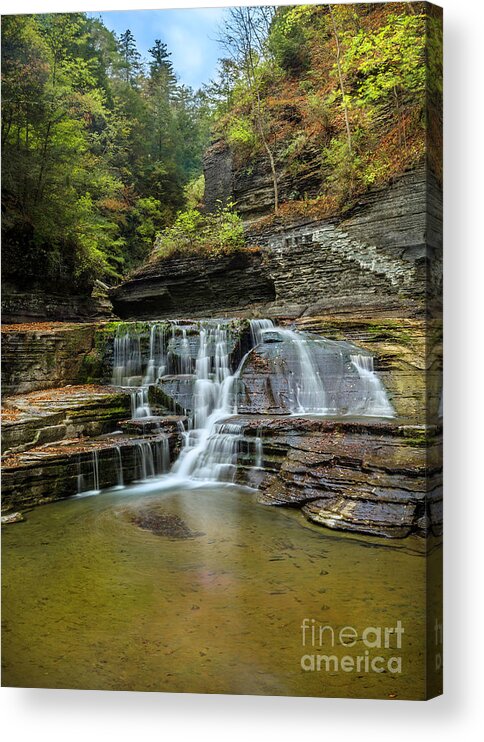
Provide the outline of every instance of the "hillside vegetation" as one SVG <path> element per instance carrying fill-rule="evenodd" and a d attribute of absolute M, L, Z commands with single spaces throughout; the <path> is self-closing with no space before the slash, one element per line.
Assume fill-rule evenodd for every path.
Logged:
<path fill-rule="evenodd" d="M 219 85 L 211 90 L 218 101 L 215 132 L 231 146 L 238 168 L 250 169 L 255 156 L 265 156 L 274 180 L 274 211 L 289 215 L 300 212 L 324 215 L 349 206 L 356 196 L 372 186 L 385 184 L 393 177 L 420 162 L 425 157 L 427 134 L 430 125 L 432 135 L 439 131 L 441 100 L 441 21 L 425 3 L 350 4 L 348 5 L 303 5 L 273 9 L 239 8 L 230 10 L 230 19 L 221 37 L 228 56 L 221 61 Z M 286 173 L 302 185 L 285 203 L 279 203 L 278 182 Z M 319 172 L 320 188 L 317 197 L 310 199 L 304 191 L 305 174 L 316 167 Z M 432 165 L 439 176 L 440 166 L 437 157 Z"/>
<path fill-rule="evenodd" d="M 440 21 L 425 3 L 372 4 L 229 8 L 220 30 L 221 57 L 217 79 L 196 93 L 178 83 L 166 45 L 155 39 L 147 60 L 142 60 L 130 30 L 117 37 L 98 20 L 79 13 L 4 17 L 2 21 L 3 275 L 25 283 L 40 278 L 48 285 L 87 289 L 97 277 L 113 285 L 150 255 L 161 257 L 183 252 L 220 253 L 243 248 L 244 236 L 236 204 L 221 205 L 218 215 L 203 214 L 202 156 L 211 139 L 223 141 L 231 148 L 236 166 L 250 177 L 255 162 L 265 161 L 273 186 L 273 215 L 289 219 L 300 214 L 321 217 L 346 209 L 369 187 L 381 185 L 422 161 L 428 148 L 434 170 L 439 176 L 438 138 L 441 102 L 441 54 Z M 288 174 L 296 187 L 280 196 L 279 185 Z M 308 172 L 317 188 L 305 189 Z"/>
<path fill-rule="evenodd" d="M 177 82 L 166 46 L 157 40 L 150 49 L 149 60 L 142 61 L 130 30 L 116 38 L 99 20 L 77 13 L 2 17 L 3 274 L 25 282 L 38 277 L 57 286 L 87 287 L 96 276 L 114 284 L 129 268 L 147 258 L 157 232 L 170 224 L 186 202 L 186 185 L 201 173 L 201 157 L 208 138 L 203 98 Z"/>

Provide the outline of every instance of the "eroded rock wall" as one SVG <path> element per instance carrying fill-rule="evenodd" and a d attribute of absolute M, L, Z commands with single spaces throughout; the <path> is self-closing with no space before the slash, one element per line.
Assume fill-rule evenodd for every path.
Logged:
<path fill-rule="evenodd" d="M 440 225 L 441 221 L 439 189 L 422 166 L 402 175 L 387 187 L 369 191 L 352 210 L 336 218 L 317 221 L 301 218 L 291 224 L 274 221 L 264 226 L 253 226 L 248 233 L 249 243 L 262 249 L 249 248 L 246 252 L 218 258 L 176 257 L 151 262 L 140 269 L 131 279 L 112 290 L 111 296 L 116 314 L 128 318 L 155 318 L 173 316 L 173 312 L 210 316 L 214 313 L 241 311 L 274 317 L 292 317 L 329 313 L 333 316 L 374 316 L 423 317 L 438 304 L 442 280 Z"/>
<path fill-rule="evenodd" d="M 112 306 L 108 298 L 107 291 L 108 287 L 100 281 L 96 281 L 93 287 L 85 292 L 60 290 L 60 288 L 42 284 L 41 282 L 24 284 L 17 279 L 7 276 L 2 276 L 2 322 L 7 323 L 18 323 L 56 321 L 86 321 L 95 319 L 108 318 L 112 315 Z"/>
<path fill-rule="evenodd" d="M 231 255 L 212 258 L 201 256 L 177 257 L 149 262 L 136 272 L 129 280 L 112 290 L 110 294 L 115 313 L 122 318 L 133 319 L 157 319 L 166 317 L 201 316 L 208 317 L 219 311 L 232 310 L 270 304 L 275 298 L 274 284 L 265 267 L 263 253 L 259 250 L 248 250 Z"/>
<path fill-rule="evenodd" d="M 14 326 L 3 325 L 2 330 L 2 383 L 3 395 L 8 395 L 58 387 L 80 383 L 85 380 L 84 366 L 86 357 L 93 349 L 96 327 L 95 323 L 79 324 L 22 325 Z"/>

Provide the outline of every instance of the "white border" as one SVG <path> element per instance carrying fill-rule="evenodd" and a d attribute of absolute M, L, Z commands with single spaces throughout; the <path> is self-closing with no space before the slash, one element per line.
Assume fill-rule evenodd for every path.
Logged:
<path fill-rule="evenodd" d="M 303 740 L 351 739 L 376 742 L 408 742 L 409 738 L 432 740 L 477 739 L 475 731 L 482 716 L 483 637 L 482 562 L 477 550 L 483 538 L 481 520 L 484 513 L 483 461 L 484 453 L 482 445 L 484 369 L 483 354 L 483 232 L 484 200 L 481 185 L 484 178 L 482 158 L 483 86 L 482 82 L 483 4 L 480 0 L 441 0 L 445 15 L 445 255 L 445 322 L 445 403 L 446 417 L 445 462 L 446 480 L 445 513 L 446 534 L 445 695 L 428 703 L 325 699 L 311 699 L 106 692 L 2 689 L 0 696 L 2 727 L 6 739 L 54 742 L 67 738 L 72 742 L 94 739 L 139 740 L 149 737 L 202 740 Z M 2 13 L 65 11 L 129 10 L 137 7 L 131 0 L 75 0 L 72 5 L 56 0 L 4 0 Z M 217 6 L 231 3 L 203 1 L 169 2 L 142 0 L 139 8 L 198 7 Z"/>

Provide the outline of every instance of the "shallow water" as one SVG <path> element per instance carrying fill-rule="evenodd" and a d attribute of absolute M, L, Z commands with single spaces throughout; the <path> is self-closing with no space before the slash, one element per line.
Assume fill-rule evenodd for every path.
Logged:
<path fill-rule="evenodd" d="M 257 505 L 254 492 L 229 485 L 158 491 L 154 483 L 149 490 L 127 489 L 45 505 L 29 513 L 26 522 L 3 528 L 3 685 L 36 687 L 289 695 L 419 698 L 424 696 L 425 559 L 418 541 L 409 539 L 396 543 L 346 536 L 308 525 L 299 512 Z M 401 656 L 402 673 L 366 671 L 361 664 L 359 671 L 302 670 L 301 657 L 307 653 L 362 656 Z M 204 533 L 194 538 L 175 539 L 145 531 L 132 523 L 129 514 L 152 504 L 184 521 L 191 531 Z M 331 631 L 326 629 L 323 647 L 311 648 L 310 632 L 303 648 L 301 625 L 304 618 L 337 630 L 352 625 L 359 634 L 352 647 L 331 646 Z M 368 649 L 361 636 L 366 627 L 394 627 L 399 619 L 404 629 L 401 648 Z"/>

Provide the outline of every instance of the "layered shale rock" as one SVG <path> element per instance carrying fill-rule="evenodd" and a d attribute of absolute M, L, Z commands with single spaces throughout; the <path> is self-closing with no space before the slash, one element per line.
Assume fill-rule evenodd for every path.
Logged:
<path fill-rule="evenodd" d="M 232 254 L 218 257 L 198 256 L 194 255 L 153 260 L 138 269 L 126 282 L 111 290 L 110 295 L 115 313 L 122 318 L 148 319 L 188 315 L 206 315 L 218 310 L 227 310 L 269 303 L 275 299 L 274 285 L 264 266 L 262 252 L 258 250 L 242 250 Z"/>
<path fill-rule="evenodd" d="M 2 429 L 2 452 L 3 456 L 25 451 L 44 444 L 82 436 L 93 437 L 114 431 L 118 425 L 118 421 L 130 412 L 130 398 L 128 394 L 114 388 L 88 385 L 86 386 L 69 386 L 51 390 L 10 397 L 4 401 Z"/>
<path fill-rule="evenodd" d="M 368 191 L 352 210 L 326 220 L 299 219 L 290 224 L 275 219 L 264 226 L 252 224 L 247 241 L 258 248 L 228 256 L 206 258 L 193 256 L 153 260 L 137 271 L 131 279 L 112 290 L 111 296 L 116 313 L 123 317 L 164 317 L 177 312 L 194 314 L 235 311 L 258 311 L 262 316 L 285 317 L 329 313 L 333 316 L 423 316 L 438 300 L 442 278 L 439 197 L 438 188 L 423 167 L 403 174 L 387 187 Z M 210 208 L 210 182 L 207 199 Z M 237 206 L 243 212 L 242 200 Z"/>
<path fill-rule="evenodd" d="M 155 466 L 152 473 L 146 471 L 146 446 L 150 448 L 150 456 L 154 463 L 166 447 L 171 462 L 176 456 L 182 441 L 178 430 L 173 430 L 137 438 L 125 436 L 106 436 L 98 439 L 80 440 L 66 440 L 56 444 L 49 444 L 6 457 L 2 465 L 2 512 L 22 511 L 32 507 L 72 496 L 83 490 L 97 490 L 131 482 L 161 473 L 161 466 Z"/>
<path fill-rule="evenodd" d="M 2 276 L 2 315 L 4 323 L 20 323 L 54 321 L 62 322 L 108 318 L 112 315 L 112 306 L 108 296 L 108 287 L 100 281 L 95 281 L 89 291 L 78 293 L 70 287 L 54 286 L 47 286 L 39 282 L 22 281 L 17 277 Z"/>
<path fill-rule="evenodd" d="M 254 471 L 251 456 L 242 457 L 238 480 L 258 485 L 260 492 L 259 501 L 268 505 L 302 507 L 305 515 L 313 522 L 333 529 L 353 531 L 392 538 L 401 538 L 413 532 L 440 534 L 442 525 L 441 516 L 442 491 L 441 485 L 440 431 L 419 426 L 409 426 L 391 422 L 294 418 L 241 417 L 237 419 L 247 437 L 257 436 L 263 439 L 262 466 Z"/>
<path fill-rule="evenodd" d="M 272 176 L 266 156 L 262 155 L 252 157 L 249 165 L 239 166 L 235 162 L 229 146 L 222 140 L 218 140 L 209 147 L 204 156 L 205 200 L 206 208 L 213 211 L 222 203 L 232 201 L 237 204 L 237 209 L 245 221 L 249 222 L 272 211 L 274 199 Z M 318 148 L 309 149 L 298 158 L 298 174 L 293 174 L 287 169 L 280 174 L 278 185 L 281 202 L 292 199 L 311 198 L 318 196 L 321 186 L 321 156 Z"/>
<path fill-rule="evenodd" d="M 9 325 L 2 325 L 2 386 L 4 395 L 16 394 L 80 383 L 85 380 L 84 367 L 86 356 L 93 350 L 96 327 L 95 323 L 79 324 L 56 323 L 43 324 Z"/>

